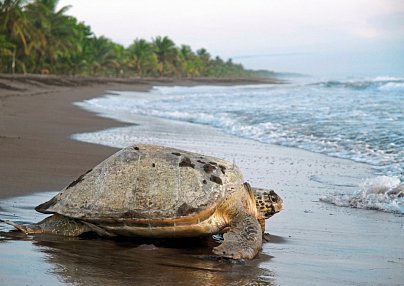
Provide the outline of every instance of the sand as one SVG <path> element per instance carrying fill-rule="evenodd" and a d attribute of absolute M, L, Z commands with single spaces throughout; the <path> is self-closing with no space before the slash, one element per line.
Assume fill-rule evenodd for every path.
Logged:
<path fill-rule="evenodd" d="M 106 82 L 77 87 L 56 87 L 48 92 L 28 93 L 5 94 L 1 88 L 0 167 L 0 215 L 12 219 L 32 222 L 42 218 L 32 210 L 36 204 L 48 198 L 76 177 L 117 150 L 110 147 L 70 140 L 72 134 L 108 129 L 96 135 L 102 144 L 103 138 L 112 136 L 123 145 L 135 143 L 156 143 L 204 153 L 232 160 L 240 166 L 248 182 L 257 187 L 273 188 L 284 199 L 285 209 L 266 222 L 272 240 L 264 245 L 262 253 L 252 261 L 236 264 L 206 258 L 214 242 L 184 241 L 180 243 L 146 241 L 141 242 L 65 239 L 41 237 L 5 240 L 0 245 L 0 252 L 8 263 L 0 263 L 0 284 L 9 285 L 124 285 L 130 283 L 140 285 L 162 284 L 171 285 L 400 285 L 404 279 L 404 245 L 404 224 L 402 216 L 373 211 L 342 208 L 320 202 L 319 197 L 326 193 L 347 188 L 354 189 L 363 178 L 373 176 L 369 166 L 299 150 L 265 144 L 224 134 L 213 128 L 191 124 L 135 115 L 130 119 L 136 126 L 103 118 L 73 106 L 72 102 L 105 94 L 105 90 L 145 90 L 154 82 L 135 84 Z M 21 267 L 25 269 L 22 279 L 20 273 Z M 0 231 L 7 229 L 0 225 Z"/>
<path fill-rule="evenodd" d="M 149 89 L 154 85 L 171 85 L 176 84 L 189 85 L 201 83 L 220 84 L 274 82 L 275 80 L 250 79 L 250 81 L 239 79 L 212 79 L 182 80 L 160 79 L 127 79 L 77 78 L 56 76 L 26 75 L 13 76 L 0 74 L 0 198 L 53 190 L 58 190 L 82 173 L 115 152 L 115 149 L 69 140 L 70 135 L 77 132 L 83 132 L 121 126 L 126 124 L 101 118 L 75 107 L 70 103 L 91 98 L 105 94 L 109 90 L 119 90 L 144 91 Z"/>

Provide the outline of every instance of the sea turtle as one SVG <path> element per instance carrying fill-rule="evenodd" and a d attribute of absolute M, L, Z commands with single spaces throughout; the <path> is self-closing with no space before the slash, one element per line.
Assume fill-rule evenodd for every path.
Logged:
<path fill-rule="evenodd" d="M 180 237 L 194 237 L 224 232 L 222 243 L 212 250 L 218 256 L 236 259 L 253 259 L 261 248 L 265 225 L 265 220 L 282 209 L 282 200 L 274 191 L 255 188 L 251 188 L 248 183 L 244 183 L 242 174 L 235 164 L 221 159 L 162 146 L 139 144 L 122 149 L 71 183 L 53 198 L 35 208 L 39 212 L 53 215 L 36 224 L 22 225 L 11 222 L 6 222 L 27 234 L 45 233 L 69 236 L 78 236 L 86 232 L 94 232 L 102 236 Z"/>

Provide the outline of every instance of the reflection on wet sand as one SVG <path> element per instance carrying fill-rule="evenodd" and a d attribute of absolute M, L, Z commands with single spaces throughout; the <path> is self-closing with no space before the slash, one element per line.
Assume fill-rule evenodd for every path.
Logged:
<path fill-rule="evenodd" d="M 127 285 L 131 284 L 144 285 L 273 285 L 273 274 L 268 270 L 259 268 L 259 263 L 270 259 L 262 253 L 259 258 L 253 261 L 239 262 L 232 262 L 228 260 L 218 260 L 209 254 L 216 242 L 209 238 L 155 241 L 109 240 L 92 238 L 88 239 L 70 238 L 38 235 L 23 243 L 32 243 L 33 247 L 31 251 L 40 253 L 43 262 L 51 265 L 51 274 L 57 277 L 61 283 L 79 285 Z M 7 243 L 12 241 L 2 241 Z"/>
<path fill-rule="evenodd" d="M 215 258 L 210 251 L 219 243 L 210 237 L 168 240 L 105 239 L 95 237 L 77 238 L 72 238 L 49 235 L 41 235 L 29 236 L 13 230 L 10 226 L 0 223 L 0 285 L 50 285 L 54 286 L 75 285 L 208 285 L 273 285 L 275 279 L 273 273 L 267 268 L 271 257 L 263 253 L 251 261 L 237 262 Z M 27 196 L 14 198 L 0 201 L 0 218 L 22 223 L 33 223 L 43 219 L 45 215 L 35 212 L 34 207 L 55 194 L 51 193 L 40 193 Z M 271 242 L 275 241 L 277 237 L 271 237 Z M 266 264 L 265 269 L 259 265 Z"/>
<path fill-rule="evenodd" d="M 237 262 L 215 258 L 211 253 L 212 248 L 218 243 L 210 237 L 202 238 L 165 240 L 125 239 L 101 239 L 96 237 L 72 238 L 49 235 L 28 236 L 16 231 L 10 231 L 10 227 L 4 224 L 0 224 L 0 285 L 109 285 L 260 285 L 274 285 L 274 275 L 270 270 L 261 268 L 260 264 L 271 261 L 269 256 L 262 253 L 253 261 Z M 50 195 L 45 193 L 11 199 L 0 202 L 0 214 L 2 218 L 19 222 L 32 223 L 40 220 L 44 217 L 34 211 L 34 206 L 43 201 L 43 197 Z"/>

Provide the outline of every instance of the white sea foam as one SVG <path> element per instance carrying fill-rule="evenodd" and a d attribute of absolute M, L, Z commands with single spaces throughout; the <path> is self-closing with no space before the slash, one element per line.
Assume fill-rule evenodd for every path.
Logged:
<path fill-rule="evenodd" d="M 319 153 L 369 164 L 375 168 L 375 176 L 386 176 L 404 181 L 404 119 L 402 109 L 402 92 L 403 78 L 379 77 L 345 80 L 319 80 L 301 81 L 291 84 L 271 85 L 233 86 L 158 87 L 147 93 L 120 92 L 78 103 L 82 107 L 121 121 L 139 123 L 130 119 L 132 114 L 157 117 L 212 126 L 226 133 L 267 143 L 299 148 Z M 395 200 L 394 193 L 386 191 L 381 195 L 368 186 L 364 186 L 357 193 L 334 196 L 333 203 L 380 209 L 388 211 L 402 212 L 402 195 Z M 127 128 L 75 135 L 77 140 L 119 147 L 125 146 L 129 143 L 139 139 L 140 133 Z M 388 186 L 387 180 L 395 179 L 385 179 L 381 185 Z"/>
<path fill-rule="evenodd" d="M 404 81 L 400 81 L 402 82 L 389 82 L 379 87 L 380 90 L 404 90 Z"/>
<path fill-rule="evenodd" d="M 282 85 L 270 85 L 236 86 L 156 87 L 149 93 L 120 92 L 100 98 L 92 99 L 78 104 L 124 121 L 126 116 L 134 113 L 208 125 L 218 128 L 228 133 L 265 142 L 304 149 L 333 156 L 371 164 L 376 167 L 380 175 L 399 176 L 403 179 L 402 169 L 404 168 L 404 144 L 403 137 L 404 123 L 402 111 L 397 107 L 402 100 L 397 89 L 403 82 L 401 78 L 378 77 L 368 79 L 323 81 Z"/>
<path fill-rule="evenodd" d="M 374 178 L 365 180 L 359 187 L 359 190 L 349 193 L 327 195 L 320 198 L 321 201 L 344 207 L 348 207 L 379 210 L 389 212 L 404 214 L 404 185 L 398 177 L 383 176 L 379 176 Z"/>
<path fill-rule="evenodd" d="M 371 80 L 376 81 L 404 81 L 404 78 L 403 77 L 399 77 L 385 76 L 378 76 L 374 78 Z"/>

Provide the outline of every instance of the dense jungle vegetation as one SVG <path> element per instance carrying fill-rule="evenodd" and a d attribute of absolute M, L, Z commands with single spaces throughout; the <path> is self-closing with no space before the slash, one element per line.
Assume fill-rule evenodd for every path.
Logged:
<path fill-rule="evenodd" d="M 125 47 L 103 36 L 96 36 L 89 26 L 73 17 L 66 14 L 70 7 L 68 6 L 58 8 L 58 0 L 36 0 L 32 1 L 16 0 L 0 0 L 0 73 L 45 73 L 69 75 L 131 77 L 135 76 L 196 77 L 246 77 L 259 75 L 256 72 L 244 69 L 242 65 L 233 63 L 231 59 L 225 61 L 218 57 L 212 57 L 204 47 L 193 52 L 191 47 L 187 45 L 178 46 L 167 36 L 158 36 L 149 41 L 142 39 L 135 39 L 131 45 Z"/>

